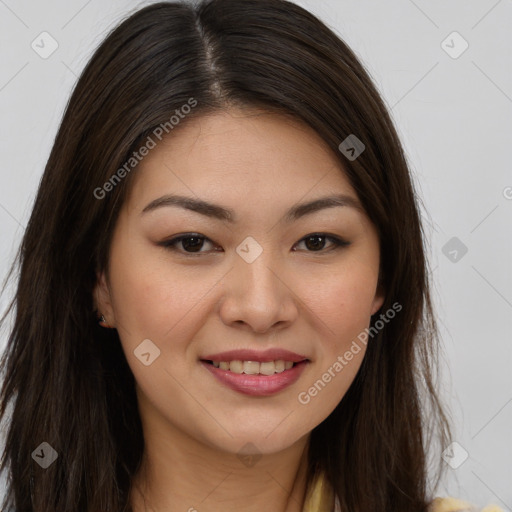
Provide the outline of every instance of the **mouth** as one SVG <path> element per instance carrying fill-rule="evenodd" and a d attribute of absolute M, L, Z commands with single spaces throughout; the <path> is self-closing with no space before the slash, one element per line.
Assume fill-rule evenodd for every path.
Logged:
<path fill-rule="evenodd" d="M 280 360 L 262 361 L 241 360 L 221 361 L 215 361 L 211 359 L 199 360 L 204 368 L 214 377 L 215 381 L 238 393 L 255 397 L 267 397 L 278 393 L 293 385 L 298 379 L 311 361 L 306 358 L 299 361 Z"/>

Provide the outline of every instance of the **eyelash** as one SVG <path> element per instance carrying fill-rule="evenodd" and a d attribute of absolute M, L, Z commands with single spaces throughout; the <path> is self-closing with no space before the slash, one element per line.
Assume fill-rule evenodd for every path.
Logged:
<path fill-rule="evenodd" d="M 198 238 L 204 241 L 208 241 L 214 243 L 210 239 L 198 233 L 189 233 L 177 236 L 171 239 L 160 242 L 159 245 L 170 251 L 175 251 L 188 256 L 198 256 L 208 251 L 189 252 L 185 251 L 179 251 L 176 245 L 183 240 L 189 238 Z M 331 248 L 325 249 L 321 249 L 317 251 L 306 251 L 312 253 L 323 253 L 341 249 L 350 245 L 350 243 L 336 236 L 320 232 L 318 233 L 311 233 L 302 238 L 298 243 L 302 242 L 311 237 L 318 236 L 330 241 L 334 244 Z"/>

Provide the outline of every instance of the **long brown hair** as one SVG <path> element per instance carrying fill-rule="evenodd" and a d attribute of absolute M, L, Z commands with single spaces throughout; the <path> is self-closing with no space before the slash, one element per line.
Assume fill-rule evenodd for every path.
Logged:
<path fill-rule="evenodd" d="M 97 273 L 106 268 L 111 235 L 135 169 L 125 172 L 115 186 L 104 187 L 157 127 L 169 122 L 170 116 L 193 98 L 196 104 L 181 122 L 234 105 L 254 107 L 289 114 L 311 126 L 334 151 L 380 237 L 381 277 L 387 295 L 382 312 L 399 303 L 404 309 L 369 341 L 363 363 L 351 387 L 331 415 L 311 432 L 307 486 L 322 472 L 333 487 L 344 511 L 424 511 L 431 499 L 429 449 L 435 439 L 444 447 L 450 436 L 450 426 L 436 394 L 438 336 L 430 297 L 428 269 L 417 199 L 401 143 L 377 89 L 353 51 L 315 16 L 286 0 L 212 0 L 195 5 L 161 2 L 138 10 L 114 29 L 97 49 L 79 78 L 68 104 L 43 175 L 28 225 L 10 276 L 18 265 L 19 277 L 15 296 L 1 322 L 14 310 L 13 324 L 1 365 L 4 379 L 0 399 L 0 419 L 10 416 L 0 471 L 8 471 L 8 490 L 3 507 L 22 512 L 128 511 L 130 484 L 140 465 L 144 446 L 132 374 L 122 350 L 117 331 L 99 328 L 91 296 Z M 44 441 L 58 452 L 58 461 L 45 470 L 35 463 L 31 454 Z M 353 133 L 366 147 L 357 159 L 348 159 L 338 145 Z M 437 484 L 442 473 L 440 456 L 436 464 Z M 109 190 L 98 199 L 97 189 Z"/>

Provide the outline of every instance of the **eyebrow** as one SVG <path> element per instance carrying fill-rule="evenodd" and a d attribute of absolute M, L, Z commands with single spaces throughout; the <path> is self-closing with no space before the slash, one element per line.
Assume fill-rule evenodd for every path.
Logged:
<path fill-rule="evenodd" d="M 141 215 L 159 208 L 172 206 L 178 207 L 192 211 L 208 217 L 231 223 L 236 222 L 236 215 L 233 210 L 202 200 L 185 196 L 171 194 L 160 197 L 152 201 L 142 210 Z M 295 205 L 286 212 L 284 218 L 284 222 L 291 222 L 305 216 L 327 208 L 338 207 L 349 207 L 364 212 L 363 208 L 357 199 L 347 195 L 340 194 L 321 197 L 308 202 Z"/>

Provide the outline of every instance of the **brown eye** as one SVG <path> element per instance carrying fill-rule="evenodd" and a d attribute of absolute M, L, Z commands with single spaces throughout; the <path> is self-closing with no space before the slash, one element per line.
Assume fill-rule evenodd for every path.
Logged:
<path fill-rule="evenodd" d="M 350 243 L 343 240 L 335 236 L 322 233 L 313 233 L 303 238 L 299 243 L 305 242 L 304 243 L 309 253 L 310 252 L 319 252 L 324 250 L 325 248 L 326 241 L 330 241 L 332 245 L 328 250 L 332 250 L 350 245 Z"/>
<path fill-rule="evenodd" d="M 201 251 L 206 240 L 213 245 L 211 241 L 207 237 L 193 233 L 189 233 L 191 234 L 181 235 L 173 238 L 160 243 L 160 245 L 170 250 L 192 254 L 194 253 L 209 252 L 207 251 Z M 180 248 L 178 244 L 181 244 L 181 248 Z"/>
<path fill-rule="evenodd" d="M 181 239 L 182 247 L 186 250 L 184 251 L 192 252 L 196 252 L 200 251 L 203 246 L 204 242 L 204 238 L 200 237 L 185 237 Z"/>

